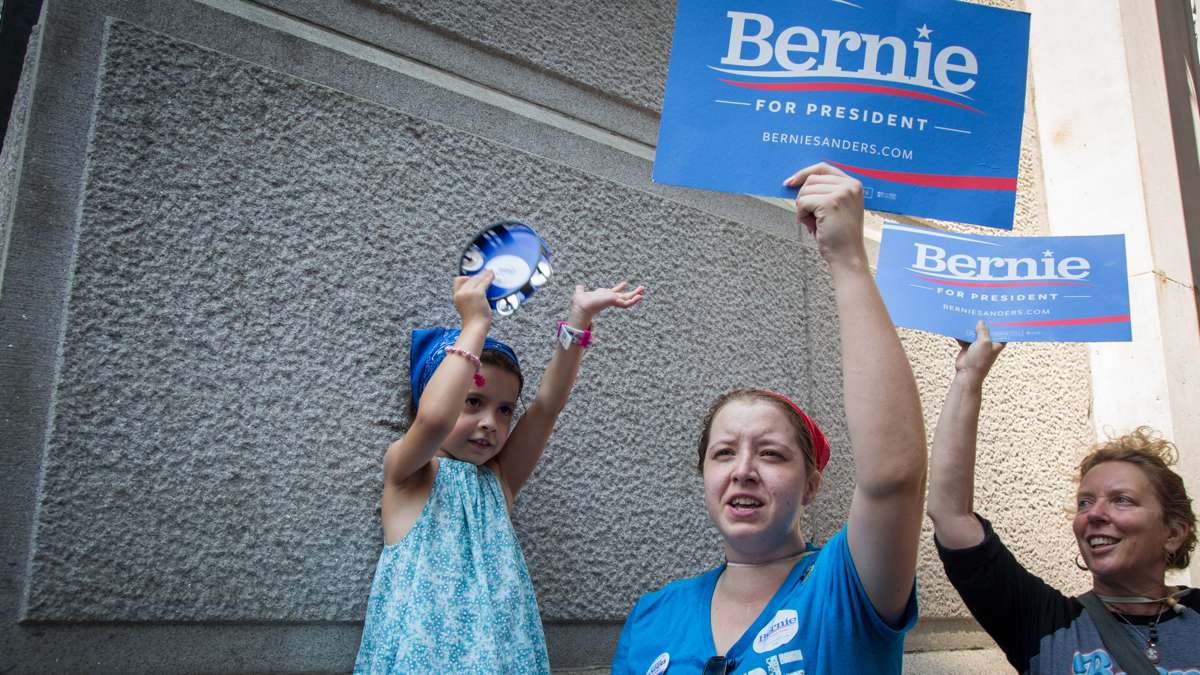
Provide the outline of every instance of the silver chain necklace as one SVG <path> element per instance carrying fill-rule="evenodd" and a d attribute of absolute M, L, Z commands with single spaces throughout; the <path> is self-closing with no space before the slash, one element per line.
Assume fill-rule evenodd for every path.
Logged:
<path fill-rule="evenodd" d="M 1158 648 L 1158 627 L 1162 614 L 1165 609 L 1163 602 L 1160 601 L 1157 614 L 1149 629 L 1149 636 L 1145 635 L 1131 622 L 1121 613 L 1115 611 L 1111 612 L 1132 628 L 1139 638 L 1145 638 L 1145 644 L 1144 653 L 1151 663 L 1157 665 L 1160 659 L 1160 654 Z"/>

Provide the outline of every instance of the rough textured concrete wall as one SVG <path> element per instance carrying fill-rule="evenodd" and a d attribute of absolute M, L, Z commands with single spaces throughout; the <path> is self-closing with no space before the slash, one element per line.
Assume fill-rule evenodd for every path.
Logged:
<path fill-rule="evenodd" d="M 670 0 L 637 0 L 614 3 L 579 3 L 568 0 L 553 0 L 534 3 L 514 3 L 503 0 L 479 0 L 471 2 L 447 3 L 434 0 L 363 0 L 363 2 L 406 15 L 516 59 L 524 60 L 534 65 L 608 94 L 656 111 L 661 108 L 674 19 L 674 3 Z"/>
<path fill-rule="evenodd" d="M 484 222 L 511 215 L 532 221 L 555 247 L 556 282 L 496 332 L 515 344 L 533 371 L 550 356 L 549 331 L 563 312 L 571 282 L 609 283 L 624 276 L 651 287 L 651 299 L 634 312 L 603 318 L 579 388 L 540 469 L 518 503 L 515 517 L 548 619 L 619 621 L 638 593 L 716 562 L 718 548 L 704 516 L 691 458 L 696 421 L 712 392 L 748 382 L 784 389 L 804 401 L 826 390 L 809 384 L 809 361 L 836 359 L 810 344 L 808 287 L 822 283 L 818 259 L 798 242 L 789 215 L 759 202 L 651 187 L 646 161 L 573 141 L 460 97 L 407 97 L 403 79 L 359 63 L 366 75 L 335 90 L 344 60 L 323 71 L 304 71 L 315 55 L 296 39 L 238 33 L 226 24 L 188 32 L 197 19 L 240 22 L 190 5 L 182 16 L 124 2 L 91 7 L 54 2 L 55 64 L 78 78 L 53 93 L 84 124 L 41 130 L 34 139 L 48 149 L 62 134 L 88 143 L 57 158 L 56 192 L 37 193 L 40 208 L 55 205 L 70 242 L 42 242 L 37 222 L 20 221 L 22 260 L 66 268 L 66 276 L 32 275 L 21 280 L 65 301 L 36 310 L 42 329 L 15 370 L 49 392 L 13 390 L 28 435 L 13 436 L 16 452 L 41 463 L 28 488 L 33 541 L 13 606 L 31 628 L 6 627 L 6 654 L 24 656 L 27 669 L 123 666 L 136 670 L 244 669 L 257 662 L 308 670 L 347 667 L 379 538 L 375 514 L 381 455 L 390 435 L 370 423 L 400 414 L 408 328 L 453 319 L 447 296 L 449 272 L 464 239 Z M 157 658 L 124 658 L 131 642 L 162 649 Z M 264 646 L 265 622 L 278 622 L 287 641 Z M 305 632 L 314 635 L 297 657 L 279 652 Z M 31 304 L 32 290 L 4 296 L 5 309 Z M 268 68 L 246 59 L 258 48 Z M 170 621 L 197 626 L 182 634 Z"/>
<path fill-rule="evenodd" d="M 517 213 L 556 243 L 557 286 L 495 332 L 513 342 L 531 366 L 549 358 L 548 327 L 565 308 L 566 282 L 597 283 L 628 276 L 651 287 L 652 300 L 633 314 L 602 317 L 597 348 L 573 406 L 516 513 L 549 618 L 619 618 L 637 592 L 713 560 L 712 540 L 665 536 L 658 523 L 688 523 L 686 533 L 705 529 L 687 459 L 694 418 L 712 390 L 759 381 L 795 391 L 803 343 L 804 289 L 798 276 L 777 273 L 798 266 L 798 248 L 615 186 L 599 186 L 586 175 L 195 47 L 118 21 L 110 26 L 89 164 L 54 425 L 45 470 L 29 606 L 32 619 L 228 619 L 353 620 L 361 616 L 378 534 L 372 513 L 387 433 L 369 424 L 400 411 L 407 332 L 414 326 L 450 321 L 446 273 L 461 243 L 480 222 Z M 706 329 L 716 306 L 727 325 L 760 327 L 752 333 Z M 732 360 L 680 361 L 674 354 L 725 354 Z M 631 551 L 669 562 L 650 570 Z M 631 496 L 657 494 L 651 505 Z"/>
<path fill-rule="evenodd" d="M 40 42 L 40 31 L 34 30 L 30 35 L 20 79 L 15 93 L 3 146 L 0 150 L 0 293 L 2 291 L 9 236 L 19 180 L 21 163 L 25 146 L 25 132 L 28 121 L 31 94 L 37 65 Z"/>
<path fill-rule="evenodd" d="M 375 511 L 387 432 L 371 423 L 400 416 L 409 328 L 454 320 L 446 289 L 462 241 L 486 222 L 505 217 L 526 218 L 551 242 L 557 275 L 548 289 L 494 330 L 523 356 L 530 396 L 573 283 L 600 284 L 626 277 L 651 289 L 645 304 L 628 313 L 602 316 L 576 392 L 513 516 L 536 583 L 556 667 L 603 663 L 619 622 L 638 594 L 717 563 L 719 550 L 692 467 L 697 420 L 714 393 L 743 383 L 780 388 L 808 406 L 830 436 L 835 453 L 809 522 L 812 536 L 823 541 L 845 520 L 853 477 L 841 409 L 840 364 L 829 281 L 811 247 L 799 241 L 788 213 L 754 200 L 652 185 L 647 160 L 664 73 L 672 19 L 669 3 L 645 1 L 617 10 L 533 9 L 519 3 L 323 2 L 83 2 L 50 0 L 53 68 L 38 76 L 57 127 L 35 129 L 33 144 L 58 167 L 21 186 L 43 201 L 24 214 L 57 213 L 45 232 L 33 217 L 15 221 L 24 260 L 37 260 L 2 279 L 19 290 L 0 297 L 0 333 L 13 334 L 17 309 L 37 308 L 20 363 L 0 362 L 0 375 L 22 385 L 2 394 L 12 440 L 31 547 L 4 554 L 26 627 L 5 626 L 6 653 L 25 655 L 27 670 L 122 664 L 137 671 L 348 669 L 380 536 Z M 993 378 L 981 434 L 980 504 L 1034 571 L 1069 584 L 1058 551 L 1069 530 L 1030 528 L 1061 513 L 1069 452 L 1086 437 L 1087 375 L 1081 348 L 1020 345 L 1006 353 Z M 918 579 L 929 638 L 914 636 L 909 646 L 939 648 L 938 639 L 970 629 L 926 539 Z M 946 339 L 905 332 L 932 430 L 954 355 Z M 1037 153 L 1026 133 L 1018 233 L 1043 232 Z M 609 35 L 629 29 L 635 34 L 627 65 Z M 121 659 L 130 649 L 149 651 L 142 660 Z M 485 88 L 473 94 L 455 75 Z"/>

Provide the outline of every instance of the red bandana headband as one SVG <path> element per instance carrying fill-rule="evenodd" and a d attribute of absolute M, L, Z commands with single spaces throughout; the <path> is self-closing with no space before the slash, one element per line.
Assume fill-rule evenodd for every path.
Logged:
<path fill-rule="evenodd" d="M 778 392 L 763 390 L 769 395 L 785 403 L 800 417 L 809 433 L 812 443 L 813 458 L 819 471 L 823 471 L 829 460 L 831 452 L 829 443 L 824 434 L 813 420 L 797 405 L 786 396 Z"/>

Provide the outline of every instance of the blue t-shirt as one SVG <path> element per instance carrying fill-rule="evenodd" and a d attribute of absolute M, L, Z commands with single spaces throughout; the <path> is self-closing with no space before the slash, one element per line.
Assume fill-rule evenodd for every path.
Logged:
<path fill-rule="evenodd" d="M 823 548 L 799 560 L 757 619 L 725 654 L 736 663 L 730 673 L 758 675 L 841 673 L 900 673 L 904 634 L 914 625 L 917 614 L 915 583 L 897 629 L 888 625 L 873 607 L 855 569 L 843 527 Z M 614 675 L 661 675 L 665 673 L 699 673 L 716 651 L 712 636 L 710 613 L 712 594 L 724 565 L 696 577 L 680 580 L 641 597 L 625 623 L 611 669 Z"/>

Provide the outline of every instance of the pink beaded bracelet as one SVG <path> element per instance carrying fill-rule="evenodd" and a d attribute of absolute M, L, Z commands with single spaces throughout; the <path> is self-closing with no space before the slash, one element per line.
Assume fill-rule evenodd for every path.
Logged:
<path fill-rule="evenodd" d="M 475 368 L 475 372 L 473 376 L 473 380 L 476 387 L 481 388 L 486 385 L 486 380 L 480 373 L 482 365 L 479 357 L 468 350 L 452 346 L 445 347 L 445 352 L 458 355 L 465 358 L 473 364 Z"/>

